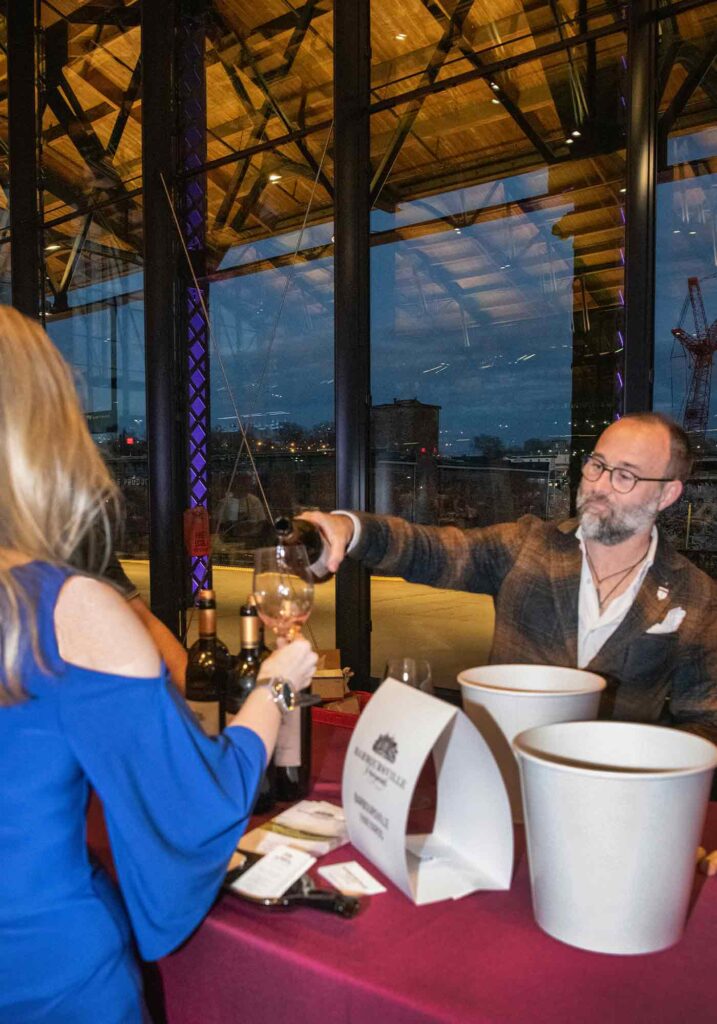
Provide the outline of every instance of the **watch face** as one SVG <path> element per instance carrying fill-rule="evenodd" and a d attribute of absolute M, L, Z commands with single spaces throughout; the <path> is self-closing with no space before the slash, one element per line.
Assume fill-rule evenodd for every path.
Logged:
<path fill-rule="evenodd" d="M 291 710 L 294 705 L 294 692 L 290 684 L 284 682 L 282 689 L 282 696 L 287 709 Z"/>

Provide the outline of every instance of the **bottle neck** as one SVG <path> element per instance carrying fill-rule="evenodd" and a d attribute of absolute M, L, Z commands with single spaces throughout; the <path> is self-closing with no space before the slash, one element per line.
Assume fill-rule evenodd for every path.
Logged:
<path fill-rule="evenodd" d="M 242 651 L 253 651 L 258 650 L 261 646 L 261 642 L 260 621 L 258 615 L 242 615 L 240 618 L 240 645 Z"/>
<path fill-rule="evenodd" d="M 216 610 L 213 608 L 199 608 L 199 615 L 198 630 L 200 638 L 205 640 L 216 639 Z"/>

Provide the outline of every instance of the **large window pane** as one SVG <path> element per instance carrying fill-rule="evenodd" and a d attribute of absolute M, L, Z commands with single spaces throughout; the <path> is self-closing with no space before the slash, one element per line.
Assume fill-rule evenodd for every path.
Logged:
<path fill-rule="evenodd" d="M 41 168 L 45 283 L 45 326 L 75 372 L 91 433 L 119 484 L 126 506 L 125 532 L 119 548 L 120 555 L 145 560 L 148 552 L 148 475 L 145 395 L 141 187 L 140 54 L 139 4 L 94 5 L 66 0 L 63 4 L 40 3 L 40 64 L 38 70 L 38 97 L 42 127 Z M 142 583 L 146 569 L 138 567 Z"/>
<path fill-rule="evenodd" d="M 717 398 L 713 391 L 715 354 L 717 350 L 717 115 L 717 65 L 714 61 L 714 36 L 717 29 L 717 4 L 711 4 L 666 20 L 662 27 L 660 66 L 664 90 L 660 99 L 661 159 L 657 197 L 656 241 L 655 350 L 654 407 L 675 417 L 689 432 L 698 458 L 694 474 L 681 501 L 664 515 L 665 525 L 674 542 L 694 560 L 713 574 L 717 573 Z"/>
<path fill-rule="evenodd" d="M 400 515 L 416 522 L 466 528 L 515 519 L 526 512 L 546 518 L 565 518 L 570 512 L 570 484 L 582 453 L 621 407 L 623 328 L 625 170 L 622 101 L 625 37 L 619 32 L 594 44 L 524 63 L 502 76 L 478 80 L 381 110 L 374 115 L 372 129 L 375 204 L 372 216 L 372 371 L 375 510 Z M 457 595 L 373 577 L 373 673 L 380 676 L 387 654 L 416 653 L 432 661 L 437 684 L 453 686 L 458 669 L 484 661 L 491 643 L 493 608 L 488 597 Z"/>
<path fill-rule="evenodd" d="M 323 131 L 297 145 L 281 147 L 214 170 L 208 176 L 207 250 L 211 261 L 209 299 L 214 344 L 211 354 L 211 401 L 210 474 L 214 530 L 213 555 L 215 565 L 251 566 L 255 545 L 263 542 L 266 519 L 292 514 L 306 508 L 333 508 L 335 489 L 333 409 L 333 286 L 331 166 L 326 156 L 328 135 Z M 314 613 L 311 627 L 321 633 L 321 646 L 333 646 L 333 590 L 328 609 Z M 235 600 L 225 585 L 223 602 Z M 247 573 L 242 600 L 252 581 Z"/>

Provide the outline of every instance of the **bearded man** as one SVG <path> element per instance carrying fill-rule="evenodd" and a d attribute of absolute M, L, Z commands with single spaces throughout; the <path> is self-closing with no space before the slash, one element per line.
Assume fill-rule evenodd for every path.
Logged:
<path fill-rule="evenodd" d="M 412 525 L 398 518 L 346 512 L 303 514 L 324 533 L 329 570 L 335 571 L 345 555 L 359 559 L 372 568 L 417 583 L 493 595 L 496 617 L 491 663 L 530 663 L 585 668 L 609 680 L 600 708 L 600 717 L 673 725 L 717 741 L 717 584 L 674 550 L 655 525 L 658 514 L 678 500 L 692 468 L 688 437 L 676 423 L 657 413 L 629 415 L 609 426 L 584 462 L 577 503 L 578 519 L 555 524 L 527 515 L 516 522 L 469 530 Z"/>

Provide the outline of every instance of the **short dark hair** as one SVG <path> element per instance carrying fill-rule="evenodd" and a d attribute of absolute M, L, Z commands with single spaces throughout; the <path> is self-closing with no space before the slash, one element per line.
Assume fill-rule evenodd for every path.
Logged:
<path fill-rule="evenodd" d="M 684 482 L 688 480 L 692 472 L 694 459 L 689 434 L 674 420 L 665 414 L 657 412 L 644 412 L 625 415 L 624 419 L 662 427 L 668 431 L 670 438 L 670 458 L 666 473 L 671 478 Z"/>

